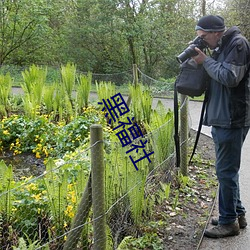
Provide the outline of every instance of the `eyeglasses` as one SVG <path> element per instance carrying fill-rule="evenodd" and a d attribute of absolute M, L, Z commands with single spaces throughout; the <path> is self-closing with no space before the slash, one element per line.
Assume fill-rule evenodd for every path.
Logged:
<path fill-rule="evenodd" d="M 207 32 L 202 34 L 199 36 L 199 37 L 203 39 L 204 39 L 209 35 L 207 34 L 215 33 L 213 32 Z"/>

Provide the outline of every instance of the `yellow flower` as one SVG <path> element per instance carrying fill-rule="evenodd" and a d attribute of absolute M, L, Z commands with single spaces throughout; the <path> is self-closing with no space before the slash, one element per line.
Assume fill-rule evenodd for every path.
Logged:
<path fill-rule="evenodd" d="M 17 208 L 13 207 L 12 209 L 12 213 L 13 212 L 17 211 Z"/>
<path fill-rule="evenodd" d="M 40 201 L 41 199 L 41 193 L 37 194 L 35 196 L 35 194 L 31 196 L 37 201 Z"/>
<path fill-rule="evenodd" d="M 37 185 L 33 183 L 30 183 L 30 184 L 26 186 L 26 189 L 29 191 L 33 191 L 37 190 Z"/>
<path fill-rule="evenodd" d="M 71 199 L 72 203 L 76 203 L 76 196 L 74 195 L 72 195 Z"/>
<path fill-rule="evenodd" d="M 4 130 L 3 133 L 5 135 L 9 135 L 10 134 L 8 130 Z"/>
<path fill-rule="evenodd" d="M 41 156 L 39 152 L 36 152 L 36 158 L 39 158 L 37 159 L 41 158 Z"/>
<path fill-rule="evenodd" d="M 13 154 L 16 155 L 21 154 L 23 152 L 21 151 L 20 151 L 16 149 L 16 151 L 15 149 Z"/>
<path fill-rule="evenodd" d="M 65 215 L 66 215 L 70 217 L 71 218 L 75 217 L 74 216 L 73 207 L 72 205 L 68 205 L 65 212 L 64 211 Z"/>
<path fill-rule="evenodd" d="M 43 150 L 42 150 L 46 157 L 48 157 L 48 155 L 49 155 L 46 147 L 43 147 Z"/>

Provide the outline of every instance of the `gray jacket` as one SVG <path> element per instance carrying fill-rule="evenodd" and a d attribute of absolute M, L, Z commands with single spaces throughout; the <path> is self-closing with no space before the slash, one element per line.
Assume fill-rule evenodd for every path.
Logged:
<path fill-rule="evenodd" d="M 233 27 L 225 32 L 218 50 L 214 50 L 212 57 L 207 57 L 203 64 L 205 69 L 211 78 L 209 86 L 207 107 L 204 119 L 204 125 L 213 126 L 217 126 L 225 128 L 238 128 L 248 126 L 250 126 L 250 74 L 249 76 L 250 68 L 250 46 L 247 40 L 240 34 L 240 30 L 236 27 Z"/>

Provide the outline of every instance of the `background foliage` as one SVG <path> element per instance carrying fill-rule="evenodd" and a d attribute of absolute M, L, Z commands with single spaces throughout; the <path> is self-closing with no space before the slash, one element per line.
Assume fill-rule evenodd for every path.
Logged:
<path fill-rule="evenodd" d="M 137 64 L 146 74 L 156 78 L 162 77 L 167 78 L 175 76 L 178 70 L 178 64 L 175 59 L 176 55 L 180 53 L 195 36 L 194 26 L 198 18 L 203 15 L 214 13 L 222 15 L 225 19 L 227 26 L 239 25 L 245 35 L 249 38 L 250 34 L 249 27 L 249 2 L 245 0 L 234 1 L 230 0 L 219 1 L 209 0 L 107 0 L 17 0 L 13 1 L 1 1 L 0 6 L 0 45 L 0 65 L 14 64 L 20 66 L 35 64 L 50 65 L 60 65 L 69 62 L 75 63 L 81 71 L 103 73 L 118 72 L 130 69 L 132 64 Z"/>

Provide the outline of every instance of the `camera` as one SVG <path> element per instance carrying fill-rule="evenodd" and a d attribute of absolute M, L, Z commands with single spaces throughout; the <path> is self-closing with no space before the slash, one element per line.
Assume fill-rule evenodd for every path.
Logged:
<path fill-rule="evenodd" d="M 195 51 L 195 47 L 200 48 L 198 49 L 202 50 L 206 48 L 207 48 L 207 44 L 201 37 L 197 36 L 183 52 L 176 57 L 179 63 L 182 63 L 189 58 L 199 54 Z"/>

